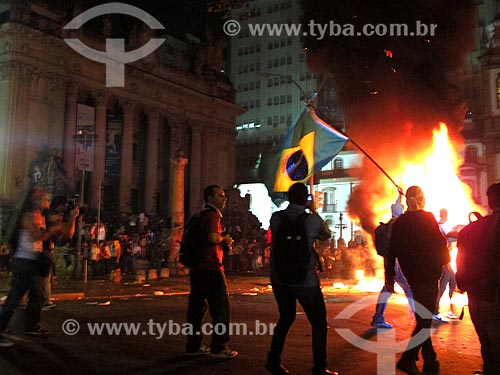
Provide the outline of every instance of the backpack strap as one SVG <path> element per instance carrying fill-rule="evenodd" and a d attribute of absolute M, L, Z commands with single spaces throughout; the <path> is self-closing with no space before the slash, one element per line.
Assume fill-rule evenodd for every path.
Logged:
<path fill-rule="evenodd" d="M 474 221 L 476 221 L 481 219 L 484 217 L 478 212 L 474 211 L 469 213 L 468 218 L 470 223 Z M 474 216 L 477 219 L 473 220 Z"/>

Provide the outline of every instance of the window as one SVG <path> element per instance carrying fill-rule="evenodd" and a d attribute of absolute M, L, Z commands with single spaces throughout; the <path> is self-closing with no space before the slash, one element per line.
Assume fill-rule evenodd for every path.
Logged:
<path fill-rule="evenodd" d="M 336 212 L 335 192 L 335 188 L 326 188 L 323 192 L 323 212 L 326 212 L 331 213 Z"/>
<path fill-rule="evenodd" d="M 478 162 L 478 148 L 475 146 L 469 146 L 466 148 L 465 155 L 465 162 L 477 164 Z"/>
<path fill-rule="evenodd" d="M 344 162 L 342 158 L 336 158 L 334 161 L 334 170 L 339 170 L 344 169 Z"/>

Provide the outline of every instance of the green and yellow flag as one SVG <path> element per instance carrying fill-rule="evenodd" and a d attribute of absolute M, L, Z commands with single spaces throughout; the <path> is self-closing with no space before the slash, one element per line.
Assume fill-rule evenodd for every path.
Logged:
<path fill-rule="evenodd" d="M 334 157 L 339 153 L 349 138 L 338 131 L 318 117 L 313 107 L 309 106 L 305 108 L 294 125 L 289 130 L 284 137 L 279 149 L 275 152 L 263 158 L 263 162 L 260 167 L 263 181 L 272 197 L 274 193 L 287 192 L 290 186 L 297 182 L 306 182 L 312 174 L 320 170 Z"/>

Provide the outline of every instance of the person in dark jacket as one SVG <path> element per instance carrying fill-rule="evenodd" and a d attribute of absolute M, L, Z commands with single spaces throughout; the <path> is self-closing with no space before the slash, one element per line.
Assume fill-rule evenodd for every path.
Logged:
<path fill-rule="evenodd" d="M 487 191 L 488 203 L 492 213 L 484 218 L 471 223 L 459 232 L 458 237 L 457 271 L 456 276 L 458 287 L 462 290 L 467 291 L 470 316 L 481 344 L 481 353 L 483 361 L 483 375 L 495 375 L 500 374 L 500 294 L 500 254 L 499 250 L 500 242 L 500 182 L 490 186 Z"/>
<path fill-rule="evenodd" d="M 412 291 L 416 307 L 416 325 L 408 346 L 398 362 L 397 368 L 411 375 L 422 375 L 416 364 L 420 350 L 424 359 L 423 372 L 427 375 L 439 374 L 439 364 L 436 353 L 432 345 L 430 329 L 438 291 L 438 283 L 442 270 L 442 266 L 450 262 L 446 238 L 442 235 L 437 222 L 432 213 L 423 210 L 425 203 L 424 193 L 419 186 L 411 186 L 406 192 L 407 211 L 396 220 L 393 224 L 386 266 L 386 284 L 389 288 L 393 288 L 394 282 L 394 266 L 397 259 Z"/>
<path fill-rule="evenodd" d="M 325 240 L 331 237 L 330 229 L 324 220 L 317 214 L 313 202 L 308 202 L 308 189 L 303 183 L 295 183 L 290 188 L 287 194 L 290 203 L 285 210 L 276 212 L 271 216 L 270 225 L 273 239 L 270 262 L 270 277 L 274 296 L 278 306 L 279 318 L 272 339 L 265 368 L 274 375 L 285 375 L 290 372 L 281 364 L 281 357 L 287 335 L 296 317 L 296 309 L 297 301 L 302 307 L 312 327 L 313 358 L 314 360 L 313 375 L 322 375 L 337 374 L 327 368 L 327 326 L 326 308 L 323 294 L 321 290 L 318 274 L 318 257 L 314 245 L 315 240 Z M 302 223 L 306 237 L 306 250 L 309 254 L 305 279 L 298 282 L 283 281 L 279 273 L 276 257 L 276 243 L 283 226 L 289 225 L 302 217 L 306 216 Z M 304 214 L 307 207 L 312 214 Z"/>

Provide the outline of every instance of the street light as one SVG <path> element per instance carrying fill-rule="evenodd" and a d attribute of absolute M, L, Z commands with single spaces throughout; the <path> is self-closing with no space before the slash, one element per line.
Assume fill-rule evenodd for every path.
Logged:
<path fill-rule="evenodd" d="M 91 147 L 93 142 L 97 137 L 96 133 L 86 131 L 83 129 L 78 129 L 76 134 L 73 137 L 77 143 L 81 144 L 83 148 L 83 156 L 76 167 L 82 171 L 82 177 L 80 187 L 80 200 L 79 205 L 81 208 L 84 204 L 84 199 L 86 170 L 90 168 L 90 165 L 87 161 L 87 150 Z M 75 266 L 78 276 L 79 260 L 80 255 L 81 257 L 82 241 L 83 215 L 80 215 L 78 219 L 77 232 L 77 238 Z M 82 273 L 84 285 L 86 286 L 88 273 L 88 261 L 85 257 L 82 266 Z"/>

